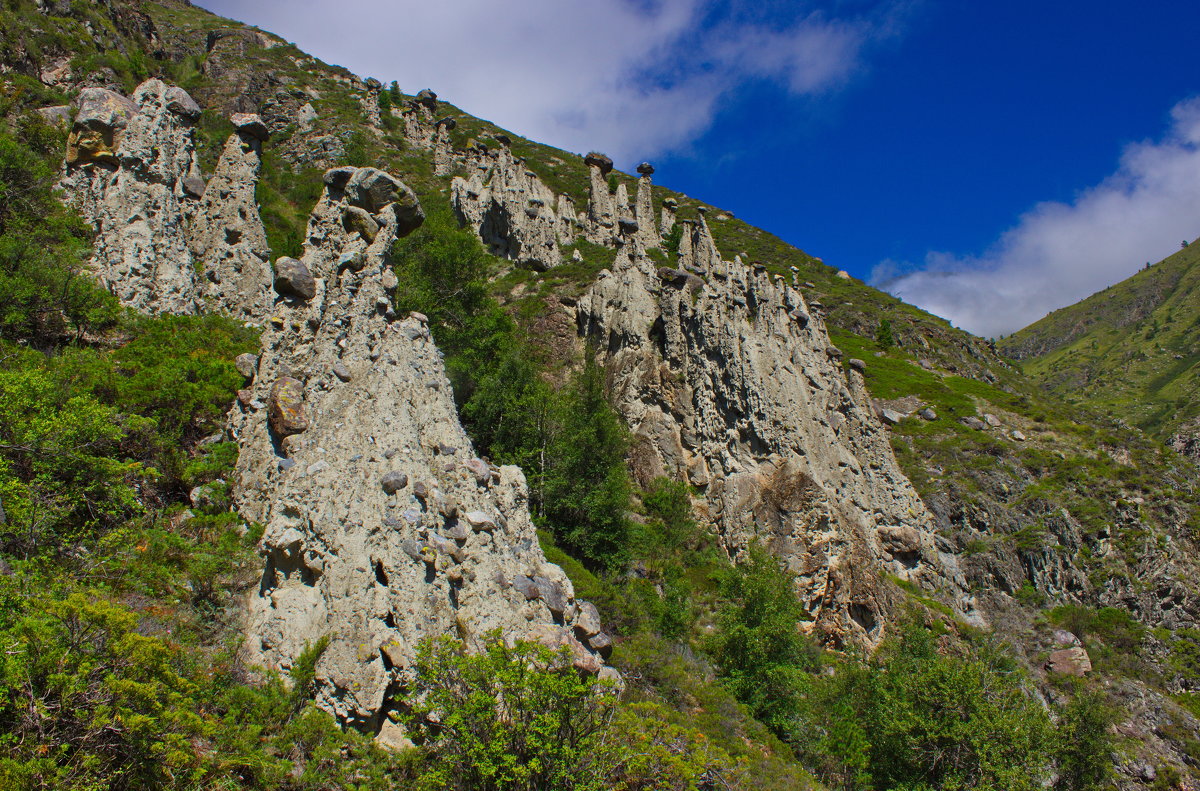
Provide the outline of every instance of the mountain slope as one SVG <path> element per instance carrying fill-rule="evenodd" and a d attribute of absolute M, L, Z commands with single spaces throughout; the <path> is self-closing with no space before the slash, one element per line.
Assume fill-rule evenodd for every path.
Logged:
<path fill-rule="evenodd" d="M 1200 245 L 1189 245 L 1166 259 L 1078 303 L 1056 311 L 1002 341 L 1001 349 L 1022 360 L 1023 369 L 1030 377 L 1071 402 L 1089 405 L 1114 415 L 1161 438 L 1169 438 L 1200 413 L 1197 397 L 1200 385 L 1196 364 L 1200 361 Z"/>
<path fill-rule="evenodd" d="M 1106 696 L 1129 739 L 1118 762 L 1128 783 L 1149 783 L 1143 766 L 1189 772 L 1199 727 L 1183 705 L 1200 677 L 1187 657 L 1199 613 L 1194 466 L 1135 429 L 1060 400 L 1002 359 L 988 344 L 837 271 L 726 212 L 649 182 L 649 173 L 605 172 L 604 161 L 534 143 L 423 92 L 409 95 L 317 61 L 273 35 L 221 19 L 180 0 L 106 4 L 91 26 L 114 31 L 71 46 L 81 24 L 73 4 L 16 2 L 24 40 L 36 44 L 10 53 L 20 110 L 64 105 L 80 88 L 98 83 L 131 95 L 145 76 L 184 86 L 202 109 L 192 134 L 200 168 L 215 188 L 218 160 L 248 128 L 227 117 L 236 112 L 257 112 L 268 135 L 255 185 L 264 238 L 277 270 L 284 254 L 312 261 L 321 241 L 358 237 L 329 218 L 309 227 L 310 208 L 329 204 L 339 167 L 374 167 L 399 176 L 416 191 L 427 214 L 427 225 L 390 251 L 394 273 L 376 256 L 366 275 L 338 248 L 320 254 L 319 282 L 339 283 L 346 314 L 314 327 L 284 302 L 265 336 L 274 349 L 306 349 L 317 326 L 329 341 L 312 357 L 294 353 L 287 372 L 329 394 L 353 391 L 351 381 L 369 381 L 372 344 L 337 326 L 385 324 L 420 301 L 421 262 L 441 250 L 450 261 L 423 302 L 475 446 L 499 463 L 520 463 L 531 481 L 531 511 L 554 536 L 542 536 L 545 552 L 614 627 L 614 665 L 628 672 L 633 694 L 668 703 L 675 718 L 699 723 L 785 787 L 803 786 L 792 749 L 834 786 L 850 781 L 830 755 L 804 739 L 826 710 L 807 711 L 809 721 L 762 703 L 754 712 L 789 742 L 786 747 L 705 680 L 736 605 L 751 613 L 763 588 L 742 595 L 729 577 L 728 555 L 751 555 L 754 539 L 764 540 L 789 566 L 786 632 L 801 624 L 831 644 L 887 645 L 905 617 L 943 638 L 933 656 L 970 656 L 990 644 L 967 615 L 1008 642 L 1006 678 L 1029 679 L 1049 701 L 1084 700 L 1086 688 Z M 545 486 L 547 444 L 502 442 L 501 428 L 564 421 L 556 405 L 577 405 L 588 340 L 605 340 L 597 357 L 607 366 L 608 397 L 634 432 L 625 473 L 641 486 L 607 524 L 628 530 L 613 569 L 592 558 L 586 567 L 553 544 L 587 551 L 576 525 L 555 520 L 553 496 L 570 497 L 575 480 Z M 321 447 L 282 443 L 305 455 L 303 499 L 314 512 L 349 491 L 372 521 L 382 500 L 375 477 L 339 486 L 344 468 L 378 461 L 347 445 L 333 470 L 317 459 L 370 424 L 372 436 L 387 430 L 354 417 L 351 409 L 308 437 L 323 436 Z M 350 562 L 348 600 L 366 588 L 388 589 L 418 561 L 403 551 Z M 270 558 L 258 597 L 276 596 L 271 568 L 288 569 L 291 585 L 317 573 L 293 553 L 282 521 L 258 550 Z M 462 430 L 440 432 L 451 452 L 406 462 L 412 475 L 446 476 Z M 341 663 L 360 662 L 399 682 L 389 656 L 337 645 Z M 435 609 L 458 608 L 454 586 L 438 579 Z M 670 517 L 681 537 L 670 545 L 646 538 Z M 266 475 L 281 469 L 265 440 L 254 456 Z M 819 698 L 803 657 L 789 657 L 810 695 Z M 206 484 L 240 487 L 234 468 L 215 471 Z M 399 282 L 390 302 L 373 281 L 394 274 Z M 305 518 L 323 536 L 337 531 L 336 519 Z M 357 366 L 339 373 L 332 367 L 348 345 Z M 1062 675 L 1081 668 L 1081 650 L 1094 669 L 1077 683 Z M 621 512 L 626 504 L 645 525 L 631 529 Z M 840 668 L 868 668 L 830 654 L 826 661 Z M 295 649 L 317 634 L 287 634 Z M 445 557 L 430 565 L 433 576 L 453 566 Z M 528 530 L 520 536 L 522 553 L 535 549 Z M 763 756 L 790 768 L 772 775 Z M 128 31 L 110 19 L 142 21 Z"/>

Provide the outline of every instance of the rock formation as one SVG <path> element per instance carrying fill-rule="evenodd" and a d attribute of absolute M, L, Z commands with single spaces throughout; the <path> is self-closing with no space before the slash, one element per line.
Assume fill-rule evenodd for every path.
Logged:
<path fill-rule="evenodd" d="M 210 309 L 217 309 L 233 317 L 256 323 L 264 321 L 274 299 L 271 291 L 272 273 L 266 236 L 255 198 L 255 190 L 261 163 L 261 146 L 265 138 L 265 127 L 257 116 L 237 116 L 240 122 L 226 143 L 214 174 L 206 186 L 202 181 L 185 188 L 202 194 L 201 203 L 190 233 L 192 253 L 201 270 L 201 292 L 208 300 Z"/>
<path fill-rule="evenodd" d="M 762 268 L 717 261 L 705 265 L 707 280 L 681 269 L 656 268 L 652 261 L 627 247 L 619 251 L 612 272 L 604 272 L 578 305 L 579 330 L 601 350 L 612 381 L 614 402 L 634 433 L 633 469 L 643 484 L 662 474 L 681 479 L 703 492 L 699 507 L 732 555 L 758 540 L 764 541 L 797 573 L 800 598 L 812 619 L 806 627 L 826 642 L 872 644 L 880 639 L 890 596 L 880 578 L 885 572 L 952 595 L 964 616 L 977 617 L 954 558 L 931 529 L 931 516 L 894 460 L 885 428 L 876 420 L 860 373 L 845 375 L 820 318 L 809 311 L 800 293 Z M 693 228 L 693 254 L 710 240 L 702 221 Z"/>
<path fill-rule="evenodd" d="M 515 159 L 507 144 L 490 153 L 490 161 L 483 176 L 473 174 L 468 178 L 456 177 L 452 183 L 452 202 L 461 223 L 472 229 L 492 254 L 544 271 L 560 264 L 562 259 L 559 243 L 560 222 L 554 208 L 556 195 L 520 160 Z"/>
<path fill-rule="evenodd" d="M 194 313 L 197 308 L 196 276 L 188 243 L 188 228 L 198 200 L 194 186 L 201 178 L 191 130 L 202 111 L 186 92 L 153 78 L 138 87 L 130 100 L 102 88 L 83 89 L 76 101 L 76 116 L 70 134 L 62 187 L 68 199 L 97 230 L 91 267 L 98 280 L 128 306 L 147 313 Z"/>
<path fill-rule="evenodd" d="M 640 175 L 637 189 L 635 218 L 638 225 L 638 234 L 643 246 L 648 249 L 659 247 L 660 239 L 656 220 L 654 216 L 653 195 L 651 177 L 655 170 L 649 163 L 643 162 L 638 166 L 637 171 Z"/>
<path fill-rule="evenodd" d="M 333 638 L 317 665 L 317 703 L 348 723 L 369 731 L 386 729 L 387 697 L 402 681 L 421 638 L 455 633 L 475 646 L 492 629 L 571 647 L 578 667 L 595 673 L 607 640 L 561 570 L 544 559 L 529 515 L 524 477 L 517 467 L 495 468 L 476 456 L 461 426 L 439 353 L 420 314 L 401 319 L 392 313 L 390 293 L 398 284 L 385 256 L 393 240 L 418 226 L 423 216 L 411 190 L 387 174 L 370 168 L 338 168 L 325 174 L 325 191 L 311 216 L 304 257 L 292 267 L 311 276 L 311 288 L 296 288 L 294 275 L 279 295 L 251 384 L 240 396 L 229 426 L 241 446 L 236 497 L 243 517 L 264 523 L 262 581 L 250 598 L 249 659 L 269 667 L 289 668 L 304 647 L 326 636 Z"/>
<path fill-rule="evenodd" d="M 604 154 L 593 152 L 587 155 L 584 160 L 589 169 L 589 201 L 584 231 L 586 239 L 596 244 L 612 246 L 616 238 L 617 228 L 617 208 L 607 182 L 607 177 L 613 168 L 613 161 Z"/>

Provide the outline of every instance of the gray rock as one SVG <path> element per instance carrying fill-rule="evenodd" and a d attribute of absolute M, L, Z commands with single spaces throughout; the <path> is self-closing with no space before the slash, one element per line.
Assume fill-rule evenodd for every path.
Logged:
<path fill-rule="evenodd" d="M 984 423 L 985 421 L 989 427 L 997 427 L 1001 426 L 1001 421 L 995 416 L 986 412 L 983 416 Z"/>
<path fill-rule="evenodd" d="M 880 411 L 880 418 L 885 424 L 892 425 L 897 425 L 906 417 L 901 413 L 895 410 L 885 408 Z"/>
<path fill-rule="evenodd" d="M 639 225 L 637 221 L 633 219 L 622 218 L 618 221 L 618 225 L 621 232 L 626 235 L 633 236 L 637 234 L 639 229 Z"/>
<path fill-rule="evenodd" d="M 237 356 L 234 361 L 235 368 L 240 374 L 248 380 L 253 380 L 257 369 L 258 361 L 258 356 L 250 353 L 244 353 Z"/>
<path fill-rule="evenodd" d="M 69 140 L 66 160 L 68 165 L 90 162 L 117 162 L 116 153 L 128 122 L 141 111 L 135 102 L 121 95 L 103 88 L 83 88 L 74 102 L 75 119 Z"/>
<path fill-rule="evenodd" d="M 438 99 L 436 93 L 429 89 L 423 89 L 416 94 L 417 102 L 432 111 L 436 111 Z"/>
<path fill-rule="evenodd" d="M 470 526 L 477 531 L 491 531 L 496 528 L 496 524 L 494 520 L 484 512 L 476 510 L 465 513 L 463 517 Z"/>
<path fill-rule="evenodd" d="M 489 465 L 481 459 L 477 458 L 473 458 L 464 462 L 464 466 L 473 476 L 479 485 L 487 485 L 491 480 L 491 470 Z"/>
<path fill-rule="evenodd" d="M 1060 649 L 1052 652 L 1046 664 L 1046 669 L 1051 672 L 1080 677 L 1092 671 L 1092 664 L 1087 651 L 1081 646 L 1072 646 L 1067 648 Z"/>
<path fill-rule="evenodd" d="M 343 382 L 349 382 L 352 377 L 350 370 L 343 361 L 339 360 L 332 365 L 332 371 L 337 378 Z"/>
<path fill-rule="evenodd" d="M 960 421 L 969 428 L 976 430 L 986 430 L 988 425 L 981 420 L 973 416 L 967 416 Z"/>
<path fill-rule="evenodd" d="M 53 126 L 64 128 L 70 127 L 71 121 L 71 107 L 67 105 L 37 108 L 37 113 L 48 123 Z"/>
<path fill-rule="evenodd" d="M 373 214 L 377 213 L 385 206 L 395 201 L 402 189 L 407 189 L 400 180 L 382 170 L 371 167 L 363 167 L 356 170 L 345 185 L 351 205 L 361 208 Z"/>
<path fill-rule="evenodd" d="M 637 166 L 636 171 L 642 175 L 651 175 L 655 172 L 655 168 L 648 162 L 642 162 Z"/>
<path fill-rule="evenodd" d="M 181 185 L 184 191 L 184 193 L 194 198 L 202 198 L 206 189 L 206 183 L 201 176 L 185 176 L 181 181 Z"/>
<path fill-rule="evenodd" d="M 926 407 L 920 410 L 918 414 L 921 418 L 927 421 L 932 421 L 937 419 L 937 413 L 931 408 Z"/>
<path fill-rule="evenodd" d="M 201 108 L 189 94 L 181 88 L 173 86 L 167 89 L 164 95 L 165 102 L 167 109 L 181 116 L 190 121 L 195 121 L 201 116 L 202 112 Z"/>
<path fill-rule="evenodd" d="M 568 604 L 567 598 L 562 588 L 558 583 L 541 576 L 535 576 L 533 580 L 541 594 L 542 599 L 551 611 L 557 615 L 561 615 L 566 611 Z"/>
<path fill-rule="evenodd" d="M 391 471 L 381 476 L 380 483 L 383 489 L 387 494 L 391 495 L 406 487 L 408 483 L 408 477 L 405 473 L 397 471 Z"/>
<path fill-rule="evenodd" d="M 1019 430 L 1012 430 L 1010 435 L 1014 440 L 1019 441 L 1025 441 L 1027 438 L 1025 434 Z"/>
<path fill-rule="evenodd" d="M 582 601 L 578 603 L 578 610 L 572 626 L 585 637 L 591 637 L 599 633 L 603 627 L 598 610 L 592 602 Z"/>
<path fill-rule="evenodd" d="M 258 115 L 247 113 L 236 113 L 230 116 L 230 120 L 238 133 L 245 135 L 263 143 L 269 139 L 269 129 Z"/>
<path fill-rule="evenodd" d="M 512 582 L 512 587 L 524 596 L 528 600 L 534 600 L 539 599 L 542 595 L 542 591 L 532 578 L 525 575 L 519 575 L 514 578 Z"/>
<path fill-rule="evenodd" d="M 316 294 L 316 281 L 306 265 L 301 261 L 287 256 L 278 258 L 275 264 L 275 272 L 274 285 L 277 291 L 284 296 L 308 301 L 313 299 Z"/>
<path fill-rule="evenodd" d="M 350 166 L 342 166 L 327 170 L 323 176 L 323 181 L 329 189 L 339 191 L 344 190 L 351 177 L 355 174 L 357 168 Z"/>
<path fill-rule="evenodd" d="M 850 368 L 864 374 L 866 368 L 865 361 L 858 358 L 852 358 L 847 362 Z"/>
<path fill-rule="evenodd" d="M 432 493 L 431 486 L 424 481 L 419 480 L 413 483 L 413 492 L 415 496 L 422 500 L 428 499 Z"/>
<path fill-rule="evenodd" d="M 351 205 L 343 208 L 343 225 L 348 232 L 358 234 L 368 242 L 374 241 L 380 229 L 379 225 L 365 209 Z M 350 255 L 348 259 L 360 262 L 356 271 L 362 267 L 362 257 Z"/>
<path fill-rule="evenodd" d="M 602 658 L 607 659 L 610 657 L 613 649 L 613 643 L 611 637 L 602 631 L 588 638 L 587 643 L 590 648 L 600 654 Z"/>

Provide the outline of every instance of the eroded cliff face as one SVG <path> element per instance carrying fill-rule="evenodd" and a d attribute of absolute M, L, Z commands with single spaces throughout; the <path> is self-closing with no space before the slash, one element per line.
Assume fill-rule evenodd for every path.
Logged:
<path fill-rule="evenodd" d="M 241 514 L 266 526 L 262 542 L 265 563 L 261 583 L 251 597 L 247 652 L 253 663 L 287 669 L 306 646 L 327 635 L 333 639 L 317 665 L 318 704 L 359 728 L 383 730 L 388 694 L 400 686 L 421 638 L 452 634 L 476 646 L 491 630 L 570 646 L 581 670 L 600 671 L 600 659 L 585 639 L 604 647 L 593 609 L 575 601 L 572 586 L 561 570 L 544 559 L 528 512 L 526 483 L 518 467 L 495 468 L 477 457 L 460 423 L 440 355 L 421 315 L 401 319 L 392 312 L 390 294 L 397 284 L 386 257 L 393 240 L 420 225 L 420 208 L 408 187 L 372 168 L 338 168 L 326 174 L 326 190 L 311 216 L 304 259 L 277 263 L 279 299 L 275 304 L 250 384 L 231 416 L 231 431 L 241 446 L 236 494 Z"/>
<path fill-rule="evenodd" d="M 704 244 L 688 258 L 697 273 L 655 266 L 636 243 L 619 251 L 613 271 L 604 273 L 578 305 L 579 332 L 597 346 L 608 369 L 615 403 L 634 433 L 633 467 L 643 484 L 662 474 L 686 481 L 702 493 L 697 503 L 731 554 L 738 554 L 754 541 L 763 541 L 797 573 L 799 594 L 811 618 L 806 628 L 831 644 L 878 642 L 894 602 L 882 575 L 886 573 L 950 595 L 964 616 L 978 618 L 955 559 L 933 532 L 930 514 L 895 462 L 884 427 L 875 416 L 860 374 L 845 376 L 819 314 L 809 309 L 799 291 L 779 277 L 737 261 L 695 265 L 707 257 Z M 699 243 L 712 237 L 697 233 Z"/>
<path fill-rule="evenodd" d="M 579 670 L 600 673 L 611 642 L 593 605 L 576 600 L 567 575 L 544 558 L 528 511 L 526 482 L 518 467 L 494 467 L 476 456 L 460 423 L 440 355 L 421 316 L 398 317 L 390 296 L 398 284 L 386 255 L 393 242 L 421 225 L 423 212 L 413 192 L 395 177 L 374 168 L 339 167 L 326 172 L 324 192 L 310 217 L 303 258 L 278 260 L 273 271 L 254 193 L 267 126 L 257 115 L 234 114 L 232 134 L 207 185 L 200 174 L 192 132 L 201 109 L 181 90 L 152 79 L 129 98 L 100 88 L 83 92 L 72 131 L 62 190 L 98 229 L 93 271 L 126 305 L 147 313 L 221 312 L 264 328 L 261 355 L 237 360 L 248 381 L 230 415 L 228 432 L 240 445 L 234 496 L 242 518 L 264 524 L 262 578 L 248 598 L 246 658 L 254 665 L 287 670 L 305 647 L 330 638 L 317 666 L 317 703 L 343 721 L 397 743 L 401 737 L 386 715 L 423 638 L 455 634 L 477 648 L 491 631 L 569 648 Z"/>
<path fill-rule="evenodd" d="M 524 163 L 514 158 L 508 146 L 503 145 L 496 151 L 477 151 L 472 163 L 474 172 L 467 178 L 457 177 L 452 180 L 452 203 L 461 223 L 472 229 L 492 254 L 543 271 L 562 263 L 560 244 L 570 244 L 571 237 L 560 238 L 560 232 L 574 227 L 561 224 L 555 208 L 556 196 Z"/>

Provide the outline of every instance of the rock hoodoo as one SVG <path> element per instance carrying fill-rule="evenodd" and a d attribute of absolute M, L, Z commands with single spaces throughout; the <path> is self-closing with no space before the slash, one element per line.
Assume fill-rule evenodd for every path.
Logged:
<path fill-rule="evenodd" d="M 189 223 L 196 210 L 194 191 L 201 174 L 191 133 L 201 110 L 185 92 L 153 78 L 138 87 L 130 100 L 102 88 L 84 89 L 76 102 L 76 118 L 70 133 L 64 174 L 60 183 L 68 199 L 97 230 L 91 266 L 94 275 L 125 304 L 146 313 L 195 313 L 197 308 L 196 276 L 188 240 Z"/>
<path fill-rule="evenodd" d="M 279 300 L 264 337 L 252 390 L 231 416 L 230 429 L 241 446 L 236 494 L 242 515 L 265 524 L 262 581 L 251 597 L 248 650 L 252 662 L 287 669 L 305 646 L 327 635 L 333 639 L 317 665 L 318 703 L 347 722 L 368 730 L 386 728 L 387 699 L 405 676 L 422 637 L 453 633 L 475 645 L 492 629 L 570 647 L 580 669 L 598 671 L 605 639 L 562 571 L 544 559 L 529 515 L 524 478 L 517 467 L 494 468 L 476 456 L 461 426 L 440 356 L 422 316 L 396 317 L 389 293 L 398 285 L 385 257 L 392 241 L 419 225 L 420 212 L 407 187 L 386 173 L 367 168 L 340 168 L 326 173 L 326 188 L 310 220 L 302 265 L 314 279 L 311 298 Z M 379 228 L 372 240 L 343 222 L 349 207 L 367 211 Z M 275 417 L 286 409 L 303 412 L 297 426 Z"/>
<path fill-rule="evenodd" d="M 248 116 L 235 126 L 236 131 L 227 140 L 213 176 L 203 188 L 201 203 L 190 232 L 191 251 L 202 273 L 201 292 L 214 307 L 231 316 L 258 324 L 265 319 L 274 298 L 271 292 L 272 273 L 265 230 L 258 211 L 255 194 L 261 163 L 261 147 L 266 130 L 258 116 Z"/>

